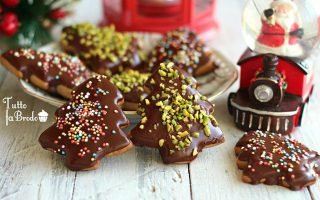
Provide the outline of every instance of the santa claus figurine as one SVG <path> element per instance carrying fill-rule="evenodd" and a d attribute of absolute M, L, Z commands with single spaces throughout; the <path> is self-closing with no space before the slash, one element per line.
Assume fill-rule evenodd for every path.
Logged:
<path fill-rule="evenodd" d="M 304 30 L 301 28 L 300 17 L 297 6 L 292 0 L 274 0 L 271 4 L 271 8 L 264 11 L 262 18 L 262 28 L 260 34 L 257 39 L 256 42 L 255 50 L 260 53 L 272 53 L 283 56 L 293 57 L 297 57 L 302 56 L 304 52 L 299 42 L 304 34 Z"/>

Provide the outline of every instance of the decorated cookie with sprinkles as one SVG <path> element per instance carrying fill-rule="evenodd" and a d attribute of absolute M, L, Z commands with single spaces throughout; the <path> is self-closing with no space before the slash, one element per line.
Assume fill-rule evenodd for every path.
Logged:
<path fill-rule="evenodd" d="M 237 163 L 239 169 L 243 170 L 242 180 L 247 183 L 255 184 L 263 183 L 269 185 L 278 185 L 286 187 L 292 190 L 300 190 L 315 183 L 316 179 L 320 173 L 320 155 L 316 152 L 311 150 L 296 140 L 292 140 L 287 137 L 277 134 L 268 132 L 256 131 L 252 131 L 245 134 L 236 145 L 235 151 L 238 158 Z"/>
<path fill-rule="evenodd" d="M 66 98 L 70 98 L 72 89 L 91 77 L 91 72 L 88 70 L 86 68 L 78 58 L 69 56 L 63 53 L 47 53 L 31 49 L 19 48 L 20 49 L 10 50 L 4 53 L 0 57 L 0 63 L 11 72 L 19 78 L 31 83 L 40 88 L 52 94 L 58 94 Z"/>
<path fill-rule="evenodd" d="M 177 63 L 177 66 L 181 68 L 190 74 L 194 76 L 200 76 L 205 74 L 215 69 L 217 67 L 212 63 L 211 56 L 211 52 L 207 49 L 202 41 L 198 39 L 197 35 L 193 32 L 187 29 L 180 29 L 170 32 L 163 36 L 159 43 L 151 53 L 149 60 L 148 67 L 155 70 L 157 69 L 160 63 L 166 63 L 171 62 Z"/>
<path fill-rule="evenodd" d="M 129 133 L 130 137 L 135 145 L 140 146 L 144 146 L 154 148 L 158 148 L 164 163 L 188 163 L 195 159 L 197 156 L 204 148 L 213 146 L 221 143 L 225 140 L 222 133 L 218 126 L 213 114 L 213 105 L 209 102 L 197 90 L 196 82 L 193 78 L 180 68 L 173 65 L 173 63 L 168 63 L 167 65 L 163 64 L 153 73 L 146 83 L 146 87 L 150 89 L 150 94 L 140 103 L 138 111 L 142 118 L 141 122 Z"/>
<path fill-rule="evenodd" d="M 145 82 L 147 81 L 151 74 L 149 73 L 142 73 L 136 70 L 132 70 L 130 69 L 118 74 L 114 74 L 116 75 L 111 76 L 110 81 L 122 92 L 125 101 L 122 107 L 125 110 L 136 110 L 138 109 L 138 105 L 141 99 L 145 98 L 147 95 L 147 90 L 144 86 Z"/>
<path fill-rule="evenodd" d="M 61 48 L 68 53 L 77 55 L 91 70 L 99 74 L 108 75 L 120 72 L 124 69 L 127 68 L 135 69 L 141 67 L 144 59 L 144 55 L 141 49 L 141 46 L 136 37 L 131 34 L 117 32 L 113 26 L 99 28 L 94 25 L 86 23 L 69 26 L 64 28 L 61 37 Z"/>
<path fill-rule="evenodd" d="M 39 141 L 43 148 L 65 156 L 65 165 L 72 170 L 91 170 L 97 168 L 101 159 L 105 156 L 117 155 L 126 151 L 132 147 L 132 143 L 121 129 L 126 127 L 129 123 L 119 106 L 123 103 L 123 98 L 119 90 L 114 86 L 103 76 L 97 76 L 83 83 L 72 92 L 72 99 L 56 111 L 55 116 L 57 122 L 41 134 Z"/>

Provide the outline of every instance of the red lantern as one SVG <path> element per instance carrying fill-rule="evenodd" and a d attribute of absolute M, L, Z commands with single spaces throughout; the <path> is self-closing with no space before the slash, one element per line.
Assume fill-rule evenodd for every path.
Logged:
<path fill-rule="evenodd" d="M 163 33 L 180 27 L 188 27 L 198 32 L 202 32 L 211 28 L 217 28 L 217 23 L 214 18 L 214 10 L 216 4 L 216 0 L 111 0 L 103 0 L 104 12 L 105 21 L 103 21 L 103 25 L 114 24 L 118 30 L 123 31 L 159 32 Z"/>

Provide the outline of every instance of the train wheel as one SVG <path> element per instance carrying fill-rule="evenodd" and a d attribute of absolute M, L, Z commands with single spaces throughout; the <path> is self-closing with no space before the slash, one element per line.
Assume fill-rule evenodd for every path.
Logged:
<path fill-rule="evenodd" d="M 282 88 L 280 87 L 276 81 L 269 79 L 271 80 L 264 78 L 259 78 L 252 83 L 249 88 L 249 96 L 252 102 L 253 102 L 258 105 L 269 106 L 276 106 L 280 104 L 283 98 L 284 94 Z"/>

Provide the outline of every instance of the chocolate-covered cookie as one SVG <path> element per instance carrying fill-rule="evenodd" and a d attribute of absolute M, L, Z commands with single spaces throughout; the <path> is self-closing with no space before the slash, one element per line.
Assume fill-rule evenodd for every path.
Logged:
<path fill-rule="evenodd" d="M 136 69 L 142 66 L 144 56 L 137 38 L 132 35 L 133 34 L 116 32 L 113 26 L 100 28 L 88 23 L 83 23 L 70 26 L 64 28 L 61 37 L 61 46 L 64 51 L 68 53 L 77 55 L 85 64 L 88 67 L 94 72 L 105 75 L 109 75 L 120 72 L 126 68 Z"/>
<path fill-rule="evenodd" d="M 39 141 L 43 148 L 65 156 L 65 165 L 72 170 L 89 170 L 97 168 L 100 161 L 104 156 L 116 155 L 126 151 L 132 146 L 131 142 L 121 128 L 126 127 L 129 123 L 119 106 L 123 103 L 123 98 L 119 90 L 113 85 L 103 76 L 97 76 L 83 83 L 73 91 L 71 100 L 57 110 L 55 114 L 57 122 L 41 134 Z"/>
<path fill-rule="evenodd" d="M 181 28 L 174 31 L 170 32 L 163 36 L 159 43 L 151 53 L 149 60 L 148 67 L 154 70 L 156 70 L 160 63 L 175 62 L 177 66 L 181 67 L 185 71 L 194 76 L 200 76 L 205 74 L 211 71 L 216 68 L 211 59 L 211 53 L 204 45 L 203 41 L 199 40 L 196 34 L 190 30 Z"/>
<path fill-rule="evenodd" d="M 40 88 L 53 94 L 58 94 L 66 98 L 70 98 L 72 89 L 91 77 L 91 72 L 88 70 L 86 68 L 78 58 L 69 56 L 63 53 L 47 53 L 30 49 L 22 48 L 11 50 L 4 53 L 0 56 L 0 63 L 6 68 L 19 78 L 31 83 Z"/>
<path fill-rule="evenodd" d="M 269 185 L 278 185 L 286 187 L 292 190 L 300 190 L 307 186 L 313 184 L 320 173 L 320 155 L 316 152 L 311 150 L 296 140 L 292 140 L 287 137 L 277 134 L 268 132 L 256 131 L 252 131 L 245 134 L 236 145 L 235 151 L 238 158 L 237 163 L 239 169 L 243 170 L 242 180 L 247 183 L 256 184 L 263 183 Z"/>
<path fill-rule="evenodd" d="M 223 142 L 224 138 L 222 133 L 218 126 L 213 114 L 213 105 L 203 96 L 196 89 L 196 82 L 193 78 L 180 68 L 175 66 L 172 62 L 167 65 L 163 64 L 155 71 L 146 83 L 146 87 L 150 88 L 150 94 L 139 104 L 139 113 L 142 118 L 141 122 L 131 131 L 129 135 L 135 145 L 154 148 L 158 148 L 164 163 L 188 163 L 195 159 L 199 153 L 203 148 L 215 145 Z"/>
<path fill-rule="evenodd" d="M 138 105 L 141 99 L 145 98 L 147 96 L 147 92 L 145 87 L 144 86 L 145 82 L 147 81 L 151 74 L 149 73 L 142 73 L 136 70 L 130 70 L 132 69 L 119 73 L 121 74 L 116 74 L 111 76 L 110 81 L 122 92 L 125 101 L 122 107 L 123 107 L 124 110 L 136 110 L 138 109 Z"/>

